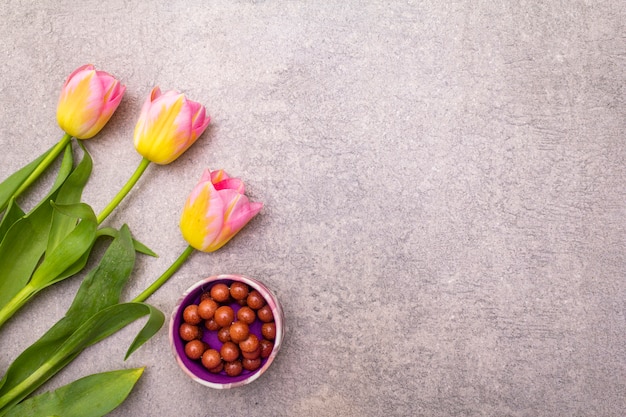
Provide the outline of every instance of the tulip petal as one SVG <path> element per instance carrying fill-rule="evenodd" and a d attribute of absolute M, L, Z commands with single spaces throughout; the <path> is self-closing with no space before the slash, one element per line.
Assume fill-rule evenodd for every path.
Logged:
<path fill-rule="evenodd" d="M 122 99 L 126 89 L 126 87 L 122 85 L 117 81 L 114 82 L 107 91 L 105 97 L 105 103 L 103 111 L 103 117 L 106 116 L 105 124 L 110 118 L 119 105 Z"/>
<path fill-rule="evenodd" d="M 205 110 L 203 106 L 200 103 L 189 100 L 187 100 L 187 102 L 190 112 L 192 116 L 192 124 L 196 124 L 196 122 L 202 123 L 202 122 L 204 118 Z"/>
<path fill-rule="evenodd" d="M 214 183 L 212 180 L 213 174 L 214 173 L 207 169 L 205 169 L 199 181 L 199 183 L 206 182 L 212 182 L 214 185 Z"/>
<path fill-rule="evenodd" d="M 241 195 L 227 217 L 225 214 L 225 219 L 220 234 L 214 241 L 210 248 L 210 251 L 216 251 L 227 243 L 262 209 L 263 205 L 262 203 L 249 203 L 247 198 Z"/>
<path fill-rule="evenodd" d="M 72 80 L 78 74 L 85 71 L 91 71 L 95 70 L 95 67 L 91 64 L 87 64 L 78 68 L 71 73 L 66 80 L 63 87 L 67 86 L 71 79 Z"/>
<path fill-rule="evenodd" d="M 216 237 L 218 236 L 223 225 L 223 217 L 224 205 L 221 198 L 210 181 L 201 181 L 196 186 L 188 198 L 183 211 L 180 224 L 181 231 L 186 241 L 194 248 L 201 251 L 208 251 Z"/>
<path fill-rule="evenodd" d="M 244 194 L 245 190 L 245 185 L 240 179 L 236 178 L 228 178 L 213 184 L 217 191 L 218 190 L 230 189 L 235 191 L 240 194 Z"/>
<path fill-rule="evenodd" d="M 95 69 L 77 73 L 69 79 L 62 91 L 57 110 L 57 119 L 61 127 L 70 134 L 79 138 L 88 137 L 89 132 L 93 125 L 98 121 L 103 106 L 102 95 L 103 97 L 102 85 L 96 75 Z"/>
<path fill-rule="evenodd" d="M 190 111 L 192 115 L 192 125 L 191 127 L 193 139 L 194 141 L 205 131 L 208 126 L 210 122 L 210 117 L 206 115 L 206 111 L 204 107 L 199 103 L 188 100 L 187 102 L 190 108 Z"/>
<path fill-rule="evenodd" d="M 246 200 L 245 203 L 239 205 L 239 207 L 237 210 L 233 210 L 230 216 L 227 221 L 225 219 L 225 226 L 231 229 L 231 233 L 235 234 L 238 232 L 262 209 L 263 205 L 262 203 L 251 203 Z"/>
<path fill-rule="evenodd" d="M 239 193 L 235 190 L 227 188 L 216 191 L 221 198 L 224 205 L 224 218 L 225 220 L 229 218 L 234 211 L 240 210 L 243 205 L 248 204 L 248 200 L 246 196 Z"/>
<path fill-rule="evenodd" d="M 211 181 L 214 185 L 215 184 L 225 179 L 226 179 L 230 178 L 226 172 L 224 170 L 220 169 L 221 170 L 212 171 L 211 174 Z"/>
<path fill-rule="evenodd" d="M 102 129 L 110 119 L 122 100 L 126 87 L 120 84 L 120 82 L 105 72 L 99 71 L 99 78 L 102 88 L 102 95 L 101 99 L 102 105 L 99 116 L 96 121 L 85 135 L 88 137 L 92 137 Z"/>
<path fill-rule="evenodd" d="M 151 90 L 151 93 L 149 97 L 146 101 L 148 103 L 150 103 L 154 101 L 159 97 L 163 94 L 162 93 L 159 87 L 157 86 Z"/>

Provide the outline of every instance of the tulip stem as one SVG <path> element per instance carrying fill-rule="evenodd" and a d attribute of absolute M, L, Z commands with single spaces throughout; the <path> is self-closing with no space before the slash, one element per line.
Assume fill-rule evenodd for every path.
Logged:
<path fill-rule="evenodd" d="M 187 259 L 195 250 L 192 246 L 188 246 L 167 270 L 156 280 L 147 288 L 139 295 L 132 300 L 132 302 L 143 302 L 164 284 L 184 263 Z"/>
<path fill-rule="evenodd" d="M 98 216 L 97 219 L 98 224 L 101 224 L 111 213 L 119 204 L 125 197 L 137 182 L 151 162 L 147 159 L 143 158 L 139 165 L 127 182 L 118 193 L 114 198 L 103 210 Z"/>
<path fill-rule="evenodd" d="M 56 158 L 61 152 L 70 142 L 72 136 L 66 133 L 65 133 L 61 140 L 56 144 L 39 164 L 37 167 L 19 187 L 13 194 L 13 198 L 17 198 L 22 193 L 35 181 L 39 178 L 39 177 L 48 167 Z"/>

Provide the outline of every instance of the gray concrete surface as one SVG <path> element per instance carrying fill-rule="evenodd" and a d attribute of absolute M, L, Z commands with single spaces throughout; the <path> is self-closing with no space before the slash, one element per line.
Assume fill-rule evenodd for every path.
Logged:
<path fill-rule="evenodd" d="M 129 300 L 168 267 L 186 245 L 177 229 L 181 205 L 204 168 L 222 168 L 246 181 L 250 197 L 267 205 L 245 230 L 218 253 L 194 255 L 177 275 L 148 301 L 168 314 L 181 293 L 196 280 L 218 273 L 241 273 L 264 280 L 284 304 L 289 329 L 283 349 L 269 372 L 251 386 L 220 392 L 195 384 L 179 370 L 169 350 L 166 327 L 124 363 L 123 356 L 141 322 L 91 348 L 44 387 L 48 390 L 93 372 L 144 365 L 148 368 L 133 393 L 112 416 L 622 416 L 626 405 L 625 239 L 626 183 L 626 4 L 622 1 L 158 1 L 87 1 L 7 1 L 1 6 L 0 47 L 0 177 L 4 177 L 62 136 L 55 120 L 56 101 L 63 79 L 78 66 L 89 62 L 116 75 L 129 87 L 120 109 L 102 133 L 87 144 L 96 164 L 84 197 L 98 212 L 111 198 L 140 162 L 132 144 L 132 132 L 143 100 L 153 86 L 180 90 L 206 105 L 214 123 L 192 149 L 169 167 L 153 166 L 106 224 L 128 223 L 136 236 L 160 254 L 159 259 L 140 258 L 125 297 Z M 0 331 L 0 370 L 64 314 L 80 281 L 78 277 L 44 291 Z"/>

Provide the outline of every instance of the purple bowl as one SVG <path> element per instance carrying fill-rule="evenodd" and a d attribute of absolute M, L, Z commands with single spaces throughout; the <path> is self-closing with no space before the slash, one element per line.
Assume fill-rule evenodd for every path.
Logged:
<path fill-rule="evenodd" d="M 208 387 L 219 389 L 228 389 L 247 384 L 257 379 L 266 371 L 273 361 L 281 346 L 284 334 L 284 317 L 282 309 L 275 295 L 262 283 L 255 279 L 239 275 L 228 275 L 212 276 L 196 283 L 185 292 L 178 302 L 171 316 L 169 327 L 169 335 L 171 347 L 177 362 L 181 369 L 193 380 Z M 187 357 L 184 351 L 185 341 L 180 338 L 178 330 L 183 321 L 183 311 L 189 304 L 198 304 L 202 293 L 209 291 L 212 286 L 218 283 L 224 283 L 228 285 L 236 281 L 243 282 L 260 293 L 271 308 L 276 326 L 276 335 L 273 349 L 269 357 L 262 360 L 260 368 L 254 371 L 243 370 L 241 374 L 235 377 L 229 376 L 223 371 L 219 373 L 210 373 L 199 360 L 195 361 Z M 213 332 L 203 329 L 204 333 L 202 338 L 210 347 L 219 351 L 222 345 L 217 336 L 217 332 Z M 250 332 L 254 334 L 261 339 L 261 328 L 262 324 L 257 318 L 254 323 L 250 325 Z M 230 305 L 236 313 L 241 306 L 234 301 Z"/>

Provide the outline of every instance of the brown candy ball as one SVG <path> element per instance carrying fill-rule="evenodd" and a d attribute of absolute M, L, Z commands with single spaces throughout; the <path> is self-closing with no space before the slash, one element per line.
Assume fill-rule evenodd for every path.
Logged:
<path fill-rule="evenodd" d="M 228 376 L 236 376 L 240 375 L 243 370 L 243 367 L 241 361 L 237 360 L 231 362 L 227 362 L 224 366 L 224 370 Z"/>
<path fill-rule="evenodd" d="M 221 358 L 220 354 L 217 350 L 213 349 L 207 349 L 202 355 L 202 363 L 207 369 L 211 369 L 215 368 L 221 364 Z"/>
<path fill-rule="evenodd" d="M 231 362 L 239 358 L 240 351 L 236 344 L 232 342 L 227 342 L 222 345 L 220 351 L 221 357 L 227 362 Z"/>
<path fill-rule="evenodd" d="M 217 336 L 219 341 L 223 343 L 231 341 L 230 328 L 228 325 L 227 327 L 223 327 L 218 331 L 218 335 Z"/>
<path fill-rule="evenodd" d="M 266 304 L 257 311 L 257 315 L 260 321 L 265 322 L 265 323 L 273 321 L 274 319 L 272 311 L 269 305 Z"/>
<path fill-rule="evenodd" d="M 198 313 L 198 305 L 192 304 L 186 307 L 183 312 L 183 320 L 188 323 L 191 324 L 195 325 L 199 324 L 202 320 Z"/>
<path fill-rule="evenodd" d="M 240 321 L 249 325 L 253 323 L 255 321 L 256 317 L 256 313 L 250 307 L 246 306 L 244 306 L 239 309 L 237 313 L 237 319 Z"/>
<path fill-rule="evenodd" d="M 230 325 L 234 320 L 234 313 L 233 309 L 229 306 L 221 306 L 215 311 L 214 318 L 215 322 L 221 327 L 225 327 Z"/>
<path fill-rule="evenodd" d="M 249 359 L 256 359 L 260 357 L 262 352 L 262 349 L 260 343 L 259 346 L 255 351 L 251 352 L 246 352 L 242 351 L 241 353 L 244 358 Z"/>
<path fill-rule="evenodd" d="M 229 328 L 230 338 L 235 344 L 241 342 L 247 338 L 249 334 L 249 327 L 246 323 L 239 321 L 234 321 Z"/>
<path fill-rule="evenodd" d="M 265 339 L 262 339 L 260 343 L 261 351 L 261 356 L 264 360 L 265 359 L 269 357 L 272 351 L 274 346 L 273 342 L 270 341 Z"/>
<path fill-rule="evenodd" d="M 244 358 L 242 361 L 242 365 L 244 369 L 251 371 L 253 371 L 257 369 L 261 366 L 261 358 L 253 359 L 248 359 Z"/>
<path fill-rule="evenodd" d="M 179 334 L 181 338 L 185 341 L 190 341 L 196 339 L 202 338 L 202 333 L 200 329 L 197 325 L 193 325 L 185 322 L 186 323 L 182 323 L 179 329 Z"/>
<path fill-rule="evenodd" d="M 263 337 L 270 340 L 274 340 L 276 336 L 276 326 L 274 322 L 269 322 L 271 323 L 265 323 L 262 325 L 262 329 L 261 329 Z"/>
<path fill-rule="evenodd" d="M 200 317 L 205 320 L 211 319 L 214 315 L 215 312 L 219 306 L 213 299 L 209 298 L 208 299 L 202 300 L 198 306 L 197 310 Z"/>
<path fill-rule="evenodd" d="M 258 347 L 259 345 L 259 341 L 256 335 L 255 335 L 251 333 L 248 336 L 245 340 L 239 343 L 239 348 L 243 351 L 247 352 L 251 352 L 255 351 Z"/>
<path fill-rule="evenodd" d="M 213 318 L 206 320 L 204 324 L 206 329 L 207 329 L 210 331 L 218 331 L 221 326 L 216 322 L 214 318 Z"/>
<path fill-rule="evenodd" d="M 213 286 L 210 291 L 210 294 L 213 299 L 219 303 L 219 302 L 223 302 L 227 301 L 230 296 L 230 292 L 229 289 L 227 285 L 222 283 L 218 283 Z"/>
<path fill-rule="evenodd" d="M 247 297 L 249 293 L 249 289 L 247 285 L 245 283 L 239 282 L 233 282 L 230 287 L 230 296 L 234 299 L 240 301 L 238 300 L 243 300 Z"/>
<path fill-rule="evenodd" d="M 220 361 L 220 363 L 217 367 L 209 369 L 209 372 L 214 373 L 220 373 L 224 369 L 224 365 L 223 362 Z"/>
<path fill-rule="evenodd" d="M 189 342 L 185 345 L 185 353 L 190 359 L 195 360 L 200 359 L 205 350 L 205 345 L 201 340 L 196 339 Z"/>
<path fill-rule="evenodd" d="M 249 294 L 247 298 L 247 303 L 249 307 L 255 310 L 259 309 L 265 305 L 265 301 L 263 297 L 257 290 L 252 290 Z"/>

